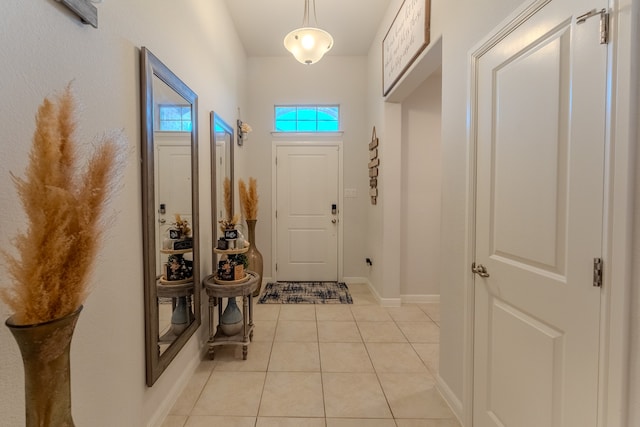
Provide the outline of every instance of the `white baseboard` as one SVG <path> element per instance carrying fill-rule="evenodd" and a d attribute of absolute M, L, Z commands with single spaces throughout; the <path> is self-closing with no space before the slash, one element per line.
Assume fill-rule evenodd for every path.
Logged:
<path fill-rule="evenodd" d="M 386 307 L 400 307 L 401 305 L 401 299 L 399 298 L 383 298 L 377 297 L 381 306 Z"/>
<path fill-rule="evenodd" d="M 400 298 L 403 303 L 440 303 L 440 295 L 433 294 L 431 295 L 421 295 L 418 294 L 414 295 L 401 295 Z"/>
<path fill-rule="evenodd" d="M 462 427 L 465 427 L 465 425 L 462 420 L 463 420 L 463 407 L 462 403 L 449 387 L 447 383 L 443 380 L 438 373 L 436 376 L 436 386 L 441 395 L 452 411 L 458 420 L 458 421 Z"/>
<path fill-rule="evenodd" d="M 358 281 L 354 283 L 363 283 L 367 285 L 370 291 L 379 304 L 384 307 L 401 307 L 401 302 L 400 298 L 382 298 L 367 278 L 358 278 L 357 277 Z M 347 277 L 345 279 L 345 283 L 349 283 L 346 281 Z"/>
<path fill-rule="evenodd" d="M 343 277 L 342 280 L 345 284 L 365 284 L 369 285 L 370 288 L 371 286 L 369 280 L 365 277 Z"/>

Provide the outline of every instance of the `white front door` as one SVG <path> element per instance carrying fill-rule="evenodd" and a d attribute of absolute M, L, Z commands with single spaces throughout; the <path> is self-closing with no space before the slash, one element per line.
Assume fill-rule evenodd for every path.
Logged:
<path fill-rule="evenodd" d="M 338 215 L 339 203 L 338 198 L 339 146 L 317 146 L 305 145 L 303 146 L 277 146 L 276 153 L 276 279 L 282 281 L 336 281 L 338 277 Z"/>
<path fill-rule="evenodd" d="M 163 239 L 168 237 L 168 231 L 175 222 L 175 215 L 179 214 L 183 220 L 187 220 L 189 224 L 193 224 L 192 220 L 191 175 L 191 147 L 187 145 L 164 145 L 157 144 L 156 155 L 157 162 L 156 169 L 157 194 L 156 199 L 158 204 L 156 213 L 157 223 L 156 248 L 161 248 Z M 161 267 L 166 260 L 167 255 L 156 256 L 158 273 L 162 271 Z"/>
<path fill-rule="evenodd" d="M 216 138 L 215 147 L 215 160 L 216 164 L 215 175 L 215 182 L 219 191 L 216 191 L 216 200 L 211 202 L 215 205 L 216 216 L 218 220 L 225 218 L 227 216 L 225 211 L 224 196 L 223 185 L 225 178 L 230 176 L 230 172 L 227 168 L 228 160 L 226 157 L 227 151 L 227 146 L 224 141 L 220 141 Z M 213 230 L 214 238 L 213 240 L 215 244 L 219 238 L 223 237 L 219 226 L 216 225 L 215 230 Z"/>
<path fill-rule="evenodd" d="M 475 260 L 477 269 L 485 268 L 489 276 L 475 274 L 474 382 L 473 427 L 588 427 L 597 425 L 601 288 L 594 287 L 594 259 L 602 257 L 606 71 L 607 48 L 599 43 L 599 17 L 591 18 L 582 25 L 576 25 L 576 17 L 591 9 L 607 7 L 606 1 L 553 0 L 521 22 L 505 27 L 504 37 L 490 42 L 475 58 L 477 166 Z"/>

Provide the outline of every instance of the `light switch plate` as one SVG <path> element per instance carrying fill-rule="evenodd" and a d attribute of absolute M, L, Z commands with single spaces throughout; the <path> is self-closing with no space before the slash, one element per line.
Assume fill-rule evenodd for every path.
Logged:
<path fill-rule="evenodd" d="M 344 197 L 347 198 L 356 198 L 357 196 L 357 190 L 354 188 L 345 188 L 344 191 Z"/>

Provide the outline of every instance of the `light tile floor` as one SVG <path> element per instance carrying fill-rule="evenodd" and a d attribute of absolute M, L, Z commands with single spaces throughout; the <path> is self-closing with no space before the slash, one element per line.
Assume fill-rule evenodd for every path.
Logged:
<path fill-rule="evenodd" d="M 354 305 L 296 305 L 254 304 L 254 340 L 249 347 L 248 360 L 242 360 L 241 347 L 227 346 L 216 348 L 215 360 L 203 360 L 163 424 L 163 427 L 198 427 L 223 425 L 227 427 L 356 427 L 460 427 L 454 416 L 435 388 L 439 349 L 439 304 L 410 304 L 392 308 L 380 307 L 366 285 L 349 284 Z"/>

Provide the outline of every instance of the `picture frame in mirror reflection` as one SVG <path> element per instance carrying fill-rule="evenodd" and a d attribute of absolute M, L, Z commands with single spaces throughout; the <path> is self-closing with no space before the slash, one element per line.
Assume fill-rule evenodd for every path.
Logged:
<path fill-rule="evenodd" d="M 142 47 L 140 51 L 141 66 L 142 172 L 142 207 L 145 315 L 146 379 L 147 386 L 152 386 L 201 324 L 200 301 L 200 276 L 198 198 L 197 95 L 166 66 L 146 48 Z M 161 106 L 179 106 L 183 109 L 180 120 L 179 130 L 162 130 L 159 123 Z M 172 267 L 184 269 L 178 274 L 172 275 L 168 273 Z M 177 234 L 178 227 L 183 231 Z"/>

